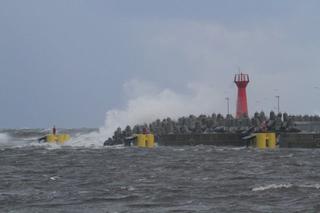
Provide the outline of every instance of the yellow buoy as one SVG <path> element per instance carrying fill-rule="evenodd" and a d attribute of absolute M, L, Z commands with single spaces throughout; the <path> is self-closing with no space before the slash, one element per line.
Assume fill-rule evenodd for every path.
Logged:
<path fill-rule="evenodd" d="M 267 144 L 268 148 L 274 149 L 275 147 L 276 149 L 276 134 L 274 133 L 267 133 Z"/>
<path fill-rule="evenodd" d="M 65 134 L 59 134 L 61 135 L 57 135 L 57 142 L 62 144 L 66 141 L 65 138 Z"/>
<path fill-rule="evenodd" d="M 48 134 L 46 137 L 46 141 L 50 143 L 52 143 L 56 142 L 57 138 L 56 135 L 52 134 Z"/>
<path fill-rule="evenodd" d="M 70 135 L 66 134 L 64 136 L 65 141 L 69 141 L 71 139 Z"/>
<path fill-rule="evenodd" d="M 137 137 L 137 146 L 140 147 L 146 147 L 146 135 L 142 134 L 138 134 Z"/>
<path fill-rule="evenodd" d="M 146 146 L 149 148 L 153 148 L 155 145 L 154 139 L 154 135 L 152 134 L 147 134 L 146 137 Z"/>
<path fill-rule="evenodd" d="M 70 140 L 70 136 L 67 134 L 62 134 L 56 135 L 52 134 L 48 134 L 46 137 L 46 141 L 50 143 L 60 143 L 62 144 L 69 140 Z"/>
<path fill-rule="evenodd" d="M 256 136 L 256 147 L 261 149 L 265 149 L 267 144 L 266 145 L 267 139 L 267 134 L 265 133 L 257 133 Z"/>

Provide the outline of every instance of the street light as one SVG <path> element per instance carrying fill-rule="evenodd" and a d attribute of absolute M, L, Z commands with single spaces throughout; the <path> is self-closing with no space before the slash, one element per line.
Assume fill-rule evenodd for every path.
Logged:
<path fill-rule="evenodd" d="M 263 111 L 263 109 L 261 108 L 263 108 L 261 104 L 261 101 L 259 100 L 257 100 L 255 101 L 256 105 L 256 112 Z"/>
<path fill-rule="evenodd" d="M 227 103 L 227 115 L 229 115 L 229 99 L 230 101 L 229 97 L 224 98 L 226 99 Z"/>
<path fill-rule="evenodd" d="M 279 95 L 274 97 L 278 98 L 277 99 L 277 109 L 279 115 L 280 112 L 280 96 Z"/>

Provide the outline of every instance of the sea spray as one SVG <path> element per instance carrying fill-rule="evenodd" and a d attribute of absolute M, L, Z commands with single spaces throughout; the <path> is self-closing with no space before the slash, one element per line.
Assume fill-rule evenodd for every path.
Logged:
<path fill-rule="evenodd" d="M 27 145 L 28 142 L 24 140 L 13 138 L 9 135 L 6 133 L 0 133 L 0 147 L 10 148 L 17 147 L 21 147 Z"/>
<path fill-rule="evenodd" d="M 251 190 L 255 192 L 259 191 L 263 191 L 273 189 L 289 188 L 292 187 L 292 184 L 270 184 L 268 185 L 256 187 L 255 187 Z"/>
<path fill-rule="evenodd" d="M 121 109 L 112 109 L 106 112 L 105 124 L 96 132 L 84 135 L 81 135 L 73 139 L 70 144 L 77 146 L 102 146 L 104 141 L 113 136 L 115 130 L 119 127 L 123 129 L 128 125 L 133 126 L 137 124 L 147 124 L 159 119 L 163 119 L 169 117 L 173 119 L 190 114 L 199 114 L 206 113 L 210 114 L 215 111 L 221 111 L 221 105 L 217 104 L 222 102 L 217 100 L 221 99 L 215 89 L 211 86 L 199 84 L 189 84 L 186 93 L 181 94 L 169 89 L 160 89 L 148 83 L 136 80 L 132 80 L 124 84 L 124 89 L 128 97 L 127 105 Z"/>
<path fill-rule="evenodd" d="M 101 127 L 99 133 L 105 138 L 112 136 L 117 127 L 124 128 L 128 125 L 132 126 L 138 124 L 150 123 L 158 119 L 163 119 L 169 117 L 176 120 L 179 117 L 191 114 L 199 114 L 206 113 L 211 114 L 215 109 L 219 109 L 219 106 L 214 98 L 208 100 L 208 97 L 218 97 L 213 88 L 208 86 L 191 84 L 187 86 L 189 89 L 187 94 L 180 94 L 168 89 L 158 90 L 154 89 L 149 89 L 153 92 L 146 91 L 142 89 L 132 88 L 133 91 L 140 91 L 140 96 L 132 97 L 128 100 L 127 105 L 122 109 L 117 109 L 109 110 L 106 114 L 105 125 Z M 133 87 L 139 87 L 134 84 Z M 150 88 L 150 86 L 146 87 Z"/>
<path fill-rule="evenodd" d="M 10 136 L 5 133 L 0 133 L 0 144 L 7 144 L 9 142 L 10 138 Z"/>
<path fill-rule="evenodd" d="M 251 190 L 255 192 L 268 190 L 283 189 L 283 188 L 286 189 L 293 187 L 306 188 L 312 188 L 317 190 L 320 189 L 320 184 L 316 183 L 310 184 L 299 184 L 295 185 L 290 183 L 287 183 L 283 184 L 271 184 L 263 186 L 261 186 L 255 187 Z"/>

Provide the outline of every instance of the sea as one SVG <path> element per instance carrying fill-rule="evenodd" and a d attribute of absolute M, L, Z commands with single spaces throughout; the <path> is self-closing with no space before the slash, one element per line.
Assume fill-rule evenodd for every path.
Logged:
<path fill-rule="evenodd" d="M 37 139 L 50 131 L 45 129 L 29 129 L 9 130 L 1 129 L 0 134 L 0 212 L 19 213 L 54 213 L 58 212 L 85 213 L 105 213 L 146 212 L 155 213 L 170 212 L 174 213 L 183 212 L 303 212 L 320 212 L 320 149 L 291 149 L 259 150 L 255 148 L 237 147 L 191 146 L 158 146 L 152 149 L 119 146 L 103 147 L 103 140 L 96 137 L 98 129 L 86 129 L 58 130 L 71 135 L 73 139 L 63 145 L 39 143 Z"/>

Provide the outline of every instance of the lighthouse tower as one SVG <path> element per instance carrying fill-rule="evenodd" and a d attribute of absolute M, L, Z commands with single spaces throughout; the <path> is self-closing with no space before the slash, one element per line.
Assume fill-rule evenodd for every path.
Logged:
<path fill-rule="evenodd" d="M 234 78 L 234 81 L 238 88 L 237 104 L 236 113 L 236 118 L 247 117 L 248 115 L 247 97 L 246 92 L 246 88 L 249 82 L 249 76 L 248 74 L 238 73 L 240 74 L 236 74 Z"/>

